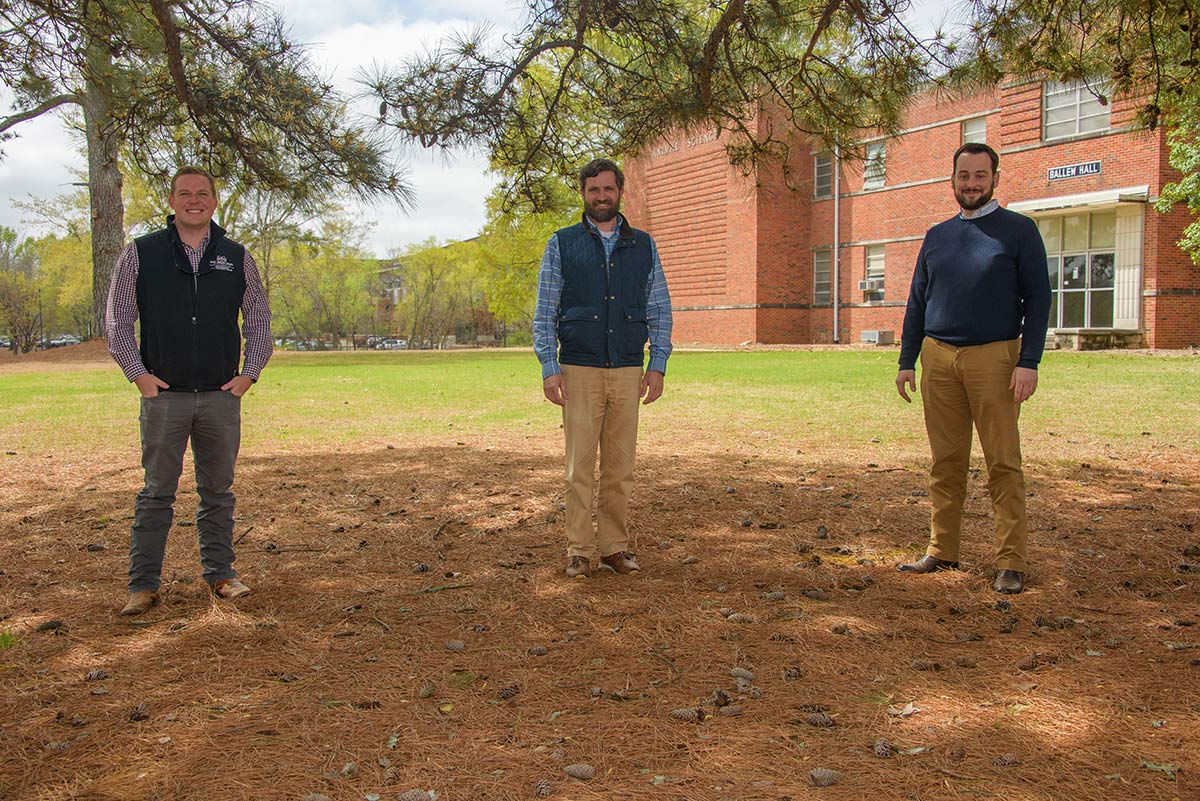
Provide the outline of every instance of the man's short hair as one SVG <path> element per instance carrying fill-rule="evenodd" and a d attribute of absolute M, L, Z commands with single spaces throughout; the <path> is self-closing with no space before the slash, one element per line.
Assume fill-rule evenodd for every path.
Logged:
<path fill-rule="evenodd" d="M 624 175 L 621 169 L 614 161 L 607 159 L 594 159 L 584 166 L 579 172 L 578 178 L 580 191 L 585 191 L 587 179 L 598 176 L 601 172 L 610 171 L 615 175 L 618 190 L 623 190 L 624 184 Z"/>
<path fill-rule="evenodd" d="M 957 160 L 960 155 L 964 153 L 973 154 L 981 154 L 986 153 L 989 157 L 993 173 L 999 173 L 999 156 L 995 150 L 986 144 L 973 142 L 969 142 L 963 144 L 956 150 L 952 160 L 952 175 L 957 168 Z"/>
<path fill-rule="evenodd" d="M 186 175 L 198 175 L 204 177 L 208 182 L 211 190 L 214 196 L 216 195 L 215 183 L 213 177 L 208 171 L 201 167 L 192 165 L 184 165 L 177 169 L 171 180 L 171 195 L 173 196 L 176 189 L 176 183 L 179 177 Z"/>

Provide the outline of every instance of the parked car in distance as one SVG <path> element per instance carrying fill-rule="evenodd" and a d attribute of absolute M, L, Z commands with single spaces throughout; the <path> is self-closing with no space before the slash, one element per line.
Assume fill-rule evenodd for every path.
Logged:
<path fill-rule="evenodd" d="M 404 340 L 392 338 L 380 339 L 375 343 L 374 348 L 384 350 L 404 350 L 408 348 L 408 343 Z"/>

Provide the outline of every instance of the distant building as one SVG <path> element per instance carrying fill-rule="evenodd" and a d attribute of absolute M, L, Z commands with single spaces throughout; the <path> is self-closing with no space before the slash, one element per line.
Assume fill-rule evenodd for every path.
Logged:
<path fill-rule="evenodd" d="M 1001 154 L 1001 183 L 996 195 L 1002 205 L 1036 218 L 1047 247 L 1054 299 L 1049 341 L 1066 347 L 1131 346 L 1178 348 L 1200 343 L 1200 271 L 1176 244 L 1191 217 L 1183 207 L 1163 216 L 1152 209 L 1163 185 L 1178 176 L 1169 166 L 1165 132 L 1139 130 L 1134 123 L 1136 104 L 1118 99 L 1106 106 L 1084 87 L 1072 84 L 1021 82 L 953 100 L 931 92 L 914 103 L 898 136 L 866 140 L 866 163 L 839 162 L 835 154 L 796 144 L 786 166 L 767 164 L 748 176 L 727 162 L 722 141 L 712 132 L 675 134 L 625 166 L 630 182 L 625 206 L 632 223 L 655 236 L 671 288 L 677 343 L 847 343 L 892 337 L 898 341 L 914 263 L 927 228 L 957 212 L 949 180 L 952 154 L 963 141 L 985 141 Z M 758 124 L 763 131 L 774 122 L 764 115 Z"/>

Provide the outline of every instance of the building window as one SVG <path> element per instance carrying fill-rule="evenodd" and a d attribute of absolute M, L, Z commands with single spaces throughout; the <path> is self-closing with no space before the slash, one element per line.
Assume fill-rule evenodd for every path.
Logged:
<path fill-rule="evenodd" d="M 813 306 L 831 305 L 831 252 L 827 250 L 814 251 L 813 266 Z"/>
<path fill-rule="evenodd" d="M 971 142 L 978 143 L 986 143 L 986 137 L 987 133 L 986 124 L 986 117 L 978 117 L 964 120 L 961 125 L 961 143 L 964 144 Z"/>
<path fill-rule="evenodd" d="M 1049 324 L 1051 328 L 1112 328 L 1114 324 L 1114 291 L 1116 220 L 1115 211 L 1040 218 L 1037 222 L 1046 246 L 1052 298 Z"/>
<path fill-rule="evenodd" d="M 886 146 L 884 141 L 867 144 L 864 166 L 864 178 L 863 189 L 869 189 L 879 188 L 885 186 L 886 170 Z"/>
<path fill-rule="evenodd" d="M 1103 86 L 1092 88 L 1080 83 L 1046 82 L 1043 87 L 1043 139 L 1048 140 L 1108 130 L 1110 126 L 1110 106 L 1101 102 L 1098 96 L 1103 93 Z"/>
<path fill-rule="evenodd" d="M 866 258 L 864 278 L 860 288 L 865 292 L 865 300 L 882 300 L 885 282 L 885 247 L 881 245 L 866 246 Z"/>
<path fill-rule="evenodd" d="M 832 197 L 833 160 L 831 152 L 817 154 L 814 158 L 814 198 L 823 199 Z"/>

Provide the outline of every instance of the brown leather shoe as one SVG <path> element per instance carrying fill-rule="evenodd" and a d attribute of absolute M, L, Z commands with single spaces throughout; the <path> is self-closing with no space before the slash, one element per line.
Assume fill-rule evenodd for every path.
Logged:
<path fill-rule="evenodd" d="M 247 595 L 251 592 L 250 588 L 235 578 L 221 579 L 214 583 L 211 587 L 213 594 L 222 599 L 231 600 Z"/>
<path fill-rule="evenodd" d="M 630 552 L 622 551 L 601 558 L 601 565 L 620 575 L 626 575 L 634 571 L 641 570 Z"/>
<path fill-rule="evenodd" d="M 993 584 L 993 588 L 997 593 L 1006 594 L 1018 594 L 1022 592 L 1024 588 L 1024 580 L 1022 572 L 1008 569 L 1002 569 L 998 571 Z"/>
<path fill-rule="evenodd" d="M 590 560 L 586 557 L 580 556 L 571 556 L 565 571 L 566 576 L 570 578 L 590 578 L 591 574 Z"/>
<path fill-rule="evenodd" d="M 904 572 L 911 572 L 920 574 L 924 574 L 946 570 L 957 570 L 960 562 L 943 560 L 928 554 L 927 554 L 914 562 L 901 564 L 897 566 L 897 570 Z"/>
<path fill-rule="evenodd" d="M 125 605 L 119 614 L 128 616 L 141 614 L 147 611 L 154 606 L 158 605 L 161 601 L 158 591 L 142 590 L 130 594 Z"/>

